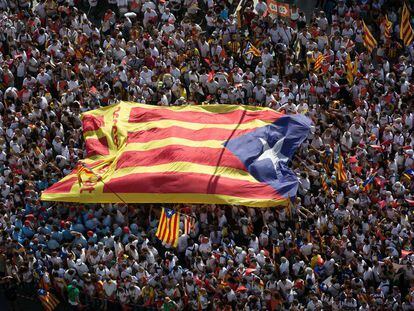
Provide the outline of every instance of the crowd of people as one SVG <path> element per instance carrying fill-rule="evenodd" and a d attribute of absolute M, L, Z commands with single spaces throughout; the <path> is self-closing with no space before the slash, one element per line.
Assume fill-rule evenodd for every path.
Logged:
<path fill-rule="evenodd" d="M 310 18 L 293 5 L 288 18 L 270 14 L 265 0 L 245 1 L 238 13 L 234 14 L 237 3 L 227 0 L 115 0 L 102 1 L 44 0 L 34 3 L 27 0 L 2 0 L 0 4 L 0 273 L 3 291 L 16 311 L 22 296 L 36 298 L 36 289 L 52 293 L 61 303 L 74 309 L 135 310 L 414 310 L 414 230 L 412 226 L 414 199 L 414 132 L 413 79 L 414 47 L 404 45 L 399 36 L 402 0 L 319 0 Z M 188 205 L 182 207 L 197 220 L 189 235 L 181 235 L 177 249 L 161 244 L 155 237 L 161 205 L 82 204 L 46 203 L 39 200 L 42 191 L 70 172 L 84 153 L 80 113 L 114 103 L 119 100 L 167 106 L 212 103 L 266 106 L 279 111 L 305 114 L 313 120 L 312 133 L 296 154 L 291 164 L 301 182 L 297 197 L 287 208 L 254 209 L 240 206 Z M 369 28 L 379 43 L 371 53 L 363 45 L 362 20 Z M 345 176 L 339 178 L 335 157 L 340 147 Z M 386 34 L 385 17 L 393 24 L 389 38 Z M 259 54 L 245 48 L 248 43 L 258 49 Z M 324 56 L 319 68 L 314 67 L 319 55 Z M 349 78 L 349 59 L 355 69 Z"/>

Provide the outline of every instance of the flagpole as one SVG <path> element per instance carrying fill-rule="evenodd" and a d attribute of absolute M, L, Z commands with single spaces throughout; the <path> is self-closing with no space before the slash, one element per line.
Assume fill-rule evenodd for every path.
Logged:
<path fill-rule="evenodd" d="M 124 201 L 120 195 L 111 189 L 111 187 L 103 181 L 102 177 L 96 174 L 89 166 L 82 162 L 79 162 L 81 166 L 87 169 L 96 177 L 98 181 L 102 182 L 104 186 L 114 194 L 122 203 L 126 205 L 127 209 L 126 213 L 127 212 L 128 214 L 128 206 L 127 202 Z M 126 215 L 127 224 L 129 227 L 129 219 L 128 215 Z"/>

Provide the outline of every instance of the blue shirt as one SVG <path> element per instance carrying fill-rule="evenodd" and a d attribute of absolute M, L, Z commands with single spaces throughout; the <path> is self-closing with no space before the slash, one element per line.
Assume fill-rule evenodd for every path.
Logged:
<path fill-rule="evenodd" d="M 112 220 L 111 222 L 111 218 L 108 214 L 108 216 L 104 218 L 103 223 L 104 226 L 111 226 Z"/>
<path fill-rule="evenodd" d="M 52 239 L 50 239 L 47 244 L 47 247 L 51 250 L 55 250 L 59 248 L 60 246 L 60 245 L 56 240 Z"/>
<path fill-rule="evenodd" d="M 70 232 L 70 230 L 66 229 L 64 231 L 63 229 L 62 236 L 64 241 L 72 241 L 74 237 L 73 236 Z"/>
<path fill-rule="evenodd" d="M 228 10 L 229 9 L 225 8 L 221 11 L 220 16 L 220 18 L 224 20 L 227 20 L 228 18 Z"/>
<path fill-rule="evenodd" d="M 16 219 L 14 223 L 15 227 L 22 228 L 23 226 L 23 224 L 21 220 L 20 219 Z"/>
<path fill-rule="evenodd" d="M 59 242 L 61 242 L 63 238 L 62 233 L 58 231 L 53 231 L 51 235 L 52 238 Z"/>
<path fill-rule="evenodd" d="M 25 214 L 29 214 L 33 212 L 33 207 L 29 204 L 27 203 L 25 206 Z"/>
<path fill-rule="evenodd" d="M 121 227 L 117 227 L 114 231 L 114 235 L 116 236 L 120 236 L 119 237 L 122 235 L 122 231 Z"/>
<path fill-rule="evenodd" d="M 92 230 L 94 230 L 97 226 L 98 225 L 96 219 L 92 218 L 94 219 L 88 219 L 85 223 L 86 228 Z"/>
<path fill-rule="evenodd" d="M 130 225 L 130 229 L 132 233 L 132 234 L 137 235 L 138 235 L 139 231 L 138 225 L 134 223 Z"/>
<path fill-rule="evenodd" d="M 85 233 L 85 227 L 80 223 L 75 223 L 77 224 L 73 224 L 71 227 L 72 230 L 77 231 L 81 233 Z"/>
<path fill-rule="evenodd" d="M 128 245 L 129 239 L 130 234 L 124 234 L 124 236 L 122 238 L 122 244 L 126 245 L 127 243 Z"/>
<path fill-rule="evenodd" d="M 96 234 L 92 234 L 94 235 L 88 239 L 88 242 L 93 242 L 95 245 L 97 242 L 97 235 Z"/>
<path fill-rule="evenodd" d="M 31 239 L 34 235 L 34 231 L 29 227 L 25 226 L 23 226 L 22 231 L 23 235 L 26 237 Z"/>
<path fill-rule="evenodd" d="M 79 238 L 75 238 L 72 243 L 74 245 L 82 244 L 81 245 L 83 246 L 81 247 L 85 247 L 87 246 L 87 242 L 85 238 L 82 236 Z"/>

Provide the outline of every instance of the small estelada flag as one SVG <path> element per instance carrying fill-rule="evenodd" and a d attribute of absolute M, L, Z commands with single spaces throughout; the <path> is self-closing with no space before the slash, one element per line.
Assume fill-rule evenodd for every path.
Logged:
<path fill-rule="evenodd" d="M 42 306 L 43 306 L 44 310 L 48 311 L 52 311 L 56 309 L 60 302 L 54 295 L 47 291 L 43 289 L 40 289 L 38 292 L 38 297 L 41 302 Z"/>
<path fill-rule="evenodd" d="M 162 211 L 156 234 L 156 237 L 161 241 L 166 244 L 176 247 L 178 243 L 179 233 L 179 225 L 180 213 L 168 208 L 163 208 Z"/>

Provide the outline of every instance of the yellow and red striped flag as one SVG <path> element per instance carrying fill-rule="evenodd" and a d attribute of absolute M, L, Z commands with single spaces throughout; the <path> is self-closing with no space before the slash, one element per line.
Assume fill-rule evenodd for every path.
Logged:
<path fill-rule="evenodd" d="M 387 40 L 389 40 L 391 38 L 392 28 L 393 24 L 392 23 L 388 18 L 387 14 L 385 17 L 384 30 L 384 35 Z"/>
<path fill-rule="evenodd" d="M 364 21 L 363 22 L 363 43 L 364 45 L 370 53 L 371 53 L 373 49 L 377 46 L 377 41 L 372 34 L 369 29 L 366 25 Z"/>
<path fill-rule="evenodd" d="M 338 145 L 335 152 L 334 167 L 336 171 L 337 179 L 338 182 L 343 182 L 347 180 L 347 176 L 345 168 L 343 162 L 343 160 L 340 147 Z"/>
<path fill-rule="evenodd" d="M 260 57 L 262 53 L 261 51 L 250 42 L 248 42 L 244 50 L 244 54 L 252 54 L 257 57 Z"/>
<path fill-rule="evenodd" d="M 346 75 L 349 86 L 350 84 L 351 86 L 354 81 L 354 67 L 351 61 L 351 59 L 349 54 L 348 52 L 346 59 Z"/>
<path fill-rule="evenodd" d="M 87 112 L 82 115 L 84 137 L 87 156 L 82 162 L 97 178 L 84 178 L 85 172 L 81 172 L 80 179 L 76 169 L 42 193 L 42 200 L 52 201 L 91 203 L 176 203 L 231 204 L 259 207 L 270 207 L 278 205 L 286 205 L 288 197 L 295 197 L 298 186 L 297 178 L 288 165 L 295 151 L 306 138 L 310 131 L 311 121 L 303 115 L 285 115 L 268 108 L 233 105 L 212 105 L 165 107 L 139 104 L 131 102 L 119 102 L 118 104 Z"/>
<path fill-rule="evenodd" d="M 56 309 L 60 302 L 54 295 L 47 291 L 43 289 L 39 289 L 41 290 L 38 290 L 38 297 L 41 302 L 42 306 L 43 306 L 44 310 L 48 311 L 52 311 Z"/>
<path fill-rule="evenodd" d="M 162 211 L 156 234 L 156 237 L 164 243 L 172 246 L 176 247 L 178 243 L 179 233 L 179 225 L 180 213 L 168 208 L 163 208 Z"/>
<path fill-rule="evenodd" d="M 324 193 L 328 194 L 330 193 L 330 189 L 327 183 L 327 178 L 326 174 L 322 174 L 324 175 L 321 175 L 321 183 L 322 189 L 326 192 Z"/>
<path fill-rule="evenodd" d="M 184 234 L 188 235 L 194 229 L 195 225 L 195 218 L 187 215 L 184 215 Z"/>
<path fill-rule="evenodd" d="M 290 220 L 292 217 L 292 209 L 293 203 L 295 199 L 296 198 L 289 198 L 288 200 L 288 204 L 287 204 L 285 209 L 286 213 L 286 215 Z"/>
<path fill-rule="evenodd" d="M 321 69 L 323 61 L 324 61 L 324 56 L 323 54 L 319 54 L 319 55 L 316 60 L 314 64 L 314 69 L 315 71 L 319 71 Z"/>
<path fill-rule="evenodd" d="M 407 46 L 411 44 L 414 39 L 414 32 L 412 27 L 410 23 L 411 18 L 411 14 L 405 2 L 403 8 L 402 12 L 400 28 L 400 38 L 404 43 Z"/>
<path fill-rule="evenodd" d="M 351 61 L 350 54 L 348 54 L 346 58 L 346 65 L 345 63 L 346 70 L 346 74 L 347 80 L 350 86 L 354 81 L 355 77 L 356 77 L 358 72 L 359 62 L 358 56 L 355 57 L 354 62 Z"/>

